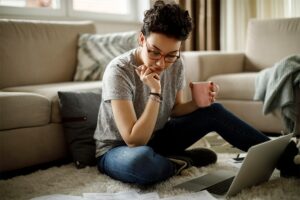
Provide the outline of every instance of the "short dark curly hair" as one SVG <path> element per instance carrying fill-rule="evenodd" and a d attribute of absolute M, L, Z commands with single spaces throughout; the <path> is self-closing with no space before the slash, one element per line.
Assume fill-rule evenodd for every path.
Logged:
<path fill-rule="evenodd" d="M 182 41 L 186 40 L 193 27 L 192 20 L 187 11 L 180 8 L 178 4 L 167 4 L 162 1 L 156 1 L 153 7 L 145 12 L 144 16 L 143 25 L 141 31 L 146 37 L 150 35 L 150 32 L 161 33 L 179 40 Z"/>

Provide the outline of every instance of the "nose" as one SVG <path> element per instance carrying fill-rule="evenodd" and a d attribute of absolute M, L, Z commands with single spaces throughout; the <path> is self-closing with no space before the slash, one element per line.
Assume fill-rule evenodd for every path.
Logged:
<path fill-rule="evenodd" d="M 165 59 L 164 61 L 164 56 L 163 56 L 158 60 L 156 61 L 156 65 L 162 69 L 164 69 L 166 66 Z"/>

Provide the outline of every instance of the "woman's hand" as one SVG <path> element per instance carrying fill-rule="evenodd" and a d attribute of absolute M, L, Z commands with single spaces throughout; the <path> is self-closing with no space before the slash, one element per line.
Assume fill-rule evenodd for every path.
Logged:
<path fill-rule="evenodd" d="M 192 95 L 192 101 L 196 107 L 205 107 L 209 106 L 213 103 L 215 102 L 219 87 L 218 85 L 210 81 L 205 81 L 203 82 L 191 82 L 189 86 L 190 86 L 191 91 Z"/>
<path fill-rule="evenodd" d="M 219 91 L 219 85 L 213 82 L 210 82 L 210 92 L 209 94 L 211 99 L 211 103 L 215 102 L 216 100 L 217 95 Z"/>
<path fill-rule="evenodd" d="M 150 88 L 151 92 L 160 93 L 161 93 L 161 86 L 160 79 L 159 75 L 153 72 L 152 72 L 150 68 L 144 65 L 141 65 L 135 70 L 136 72 L 139 76 L 141 81 L 145 84 Z"/>

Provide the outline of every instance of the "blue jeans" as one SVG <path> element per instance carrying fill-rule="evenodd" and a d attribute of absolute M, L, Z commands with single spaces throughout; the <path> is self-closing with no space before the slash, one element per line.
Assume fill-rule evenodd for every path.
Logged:
<path fill-rule="evenodd" d="M 269 138 L 246 123 L 228 111 L 220 104 L 215 103 L 209 107 L 200 108 L 192 113 L 183 116 L 170 119 L 163 128 L 155 132 L 149 143 L 145 146 L 130 148 L 126 146 L 119 146 L 110 150 L 98 158 L 98 168 L 101 172 L 106 174 L 113 178 L 124 182 L 145 185 L 151 184 L 162 181 L 172 176 L 176 173 L 176 167 L 170 160 L 166 158 L 169 155 L 175 155 L 180 153 L 210 132 L 215 131 L 228 142 L 241 150 L 246 151 L 252 146 L 269 140 Z"/>

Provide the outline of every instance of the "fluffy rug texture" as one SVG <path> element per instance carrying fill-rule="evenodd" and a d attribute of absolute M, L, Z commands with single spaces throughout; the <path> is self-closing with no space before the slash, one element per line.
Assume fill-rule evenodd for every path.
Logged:
<path fill-rule="evenodd" d="M 159 194 L 160 198 L 173 196 L 181 194 L 188 193 L 188 191 L 177 189 L 173 189 L 174 185 L 201 175 L 216 169 L 230 169 L 233 167 L 227 161 L 233 157 L 233 154 L 225 154 L 223 153 L 219 155 L 218 163 L 207 167 L 200 168 L 192 167 L 186 170 L 179 176 L 175 176 L 163 182 L 147 188 L 142 188 L 136 185 L 122 183 L 112 179 L 105 175 L 99 173 L 96 167 L 91 167 L 78 170 L 74 166 L 73 164 L 64 165 L 59 167 L 53 167 L 46 170 L 37 171 L 31 174 L 16 177 L 6 180 L 0 180 L 0 198 L 3 200 L 15 200 L 20 199 L 24 200 L 39 196 L 54 194 L 63 194 L 80 196 L 84 193 L 95 192 L 118 192 L 133 189 L 140 193 L 156 192 Z M 300 196 L 300 180 L 280 178 L 276 172 L 270 181 L 251 188 L 245 189 L 240 193 L 230 199 L 234 200 L 253 199 L 273 200 L 280 199 L 298 200 Z M 250 175 L 256 172 L 249 172 Z"/>

